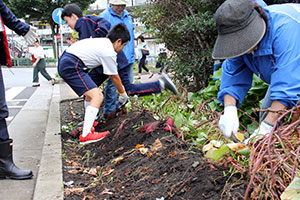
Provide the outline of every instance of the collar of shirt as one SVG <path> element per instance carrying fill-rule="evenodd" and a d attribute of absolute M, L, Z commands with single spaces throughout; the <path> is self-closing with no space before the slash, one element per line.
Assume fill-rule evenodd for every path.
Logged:
<path fill-rule="evenodd" d="M 116 16 L 122 18 L 124 18 L 128 16 L 129 15 L 128 11 L 124 9 L 122 15 L 122 17 L 117 14 L 110 6 L 108 9 L 111 14 L 111 15 Z"/>
<path fill-rule="evenodd" d="M 81 17 L 79 18 L 78 19 L 75 25 L 74 29 L 78 32 L 80 25 L 80 24 L 83 20 L 85 18 Z"/>

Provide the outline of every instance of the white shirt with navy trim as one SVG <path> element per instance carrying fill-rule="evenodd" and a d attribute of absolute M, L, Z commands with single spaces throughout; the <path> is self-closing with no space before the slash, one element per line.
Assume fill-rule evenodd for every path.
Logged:
<path fill-rule="evenodd" d="M 117 54 L 114 49 L 113 46 L 112 42 L 107 38 L 88 38 L 76 42 L 66 49 L 66 52 L 70 53 L 76 56 L 83 62 L 86 67 L 91 68 L 95 68 L 101 65 L 103 66 L 103 73 L 107 75 L 116 75 L 118 74 L 117 65 Z"/>

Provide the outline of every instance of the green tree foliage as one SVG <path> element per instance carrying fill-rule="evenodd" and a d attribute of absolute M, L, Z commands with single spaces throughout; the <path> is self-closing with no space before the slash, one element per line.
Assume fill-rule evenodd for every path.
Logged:
<path fill-rule="evenodd" d="M 212 73 L 212 69 L 213 61 L 211 57 L 212 50 L 217 34 L 213 15 L 218 7 L 225 0 L 178 0 L 174 1 L 170 0 L 151 0 L 148 6 L 141 9 L 136 13 L 139 16 L 149 32 L 156 38 L 160 38 L 166 44 L 167 48 L 174 52 L 172 60 L 169 66 L 174 70 L 178 79 L 182 82 L 181 84 L 194 86 L 194 89 L 198 90 L 208 84 L 209 77 Z"/>
<path fill-rule="evenodd" d="M 83 10 L 88 9 L 89 5 L 95 2 L 95 0 L 40 0 L 30 0 L 26 1 L 22 0 L 6 0 L 4 1 L 11 11 L 19 18 L 23 18 L 26 22 L 35 21 L 39 21 L 42 23 L 49 23 L 51 27 L 52 31 L 52 38 L 56 35 L 58 34 L 59 26 L 53 21 L 52 16 L 52 12 L 57 8 L 63 8 L 66 4 L 71 3 L 75 3 Z"/>
<path fill-rule="evenodd" d="M 54 31 L 57 26 L 57 24 L 53 21 L 52 16 L 52 12 L 57 8 L 63 8 L 66 4 L 71 3 L 75 3 L 83 10 L 87 9 L 89 5 L 95 2 L 95 0 L 41 0 L 32 0 L 28 1 L 20 0 L 8 0 L 4 1 L 10 9 L 18 18 L 22 18 L 24 19 L 28 22 L 35 20 L 39 21 L 43 23 L 50 23 L 51 26 L 54 33 L 58 33 Z"/>

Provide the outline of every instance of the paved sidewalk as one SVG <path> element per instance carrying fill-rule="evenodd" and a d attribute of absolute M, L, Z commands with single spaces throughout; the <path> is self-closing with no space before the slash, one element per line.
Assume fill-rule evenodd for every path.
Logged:
<path fill-rule="evenodd" d="M 27 102 L 22 109 L 9 126 L 9 132 L 14 141 L 14 161 L 16 165 L 22 169 L 28 169 L 32 170 L 34 175 L 32 179 L 22 181 L 6 179 L 7 180 L 0 180 L 0 199 L 11 200 L 29 200 L 33 199 L 40 200 L 63 200 L 62 166 L 61 155 L 60 120 L 59 106 L 60 98 L 60 83 L 54 86 L 47 84 L 38 88 Z"/>

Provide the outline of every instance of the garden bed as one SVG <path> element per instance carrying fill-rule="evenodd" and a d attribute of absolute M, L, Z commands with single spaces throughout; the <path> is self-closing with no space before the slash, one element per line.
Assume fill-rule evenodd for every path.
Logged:
<path fill-rule="evenodd" d="M 101 124 L 96 127 L 96 131 L 110 131 L 109 135 L 99 142 L 85 145 L 79 145 L 78 139 L 71 136 L 68 132 L 66 126 L 72 129 L 75 125 L 83 120 L 83 102 L 80 100 L 62 102 L 60 106 L 62 130 L 63 160 L 64 200 L 77 199 L 155 199 L 159 200 L 166 199 L 241 199 L 246 189 L 245 181 L 237 175 L 229 177 L 230 175 L 226 169 L 211 161 L 206 159 L 201 152 L 192 148 L 190 144 L 180 139 L 170 131 L 164 130 L 164 121 L 159 122 L 160 128 L 147 133 L 141 131 L 140 127 L 146 124 L 156 121 L 148 111 L 135 111 Z"/>

